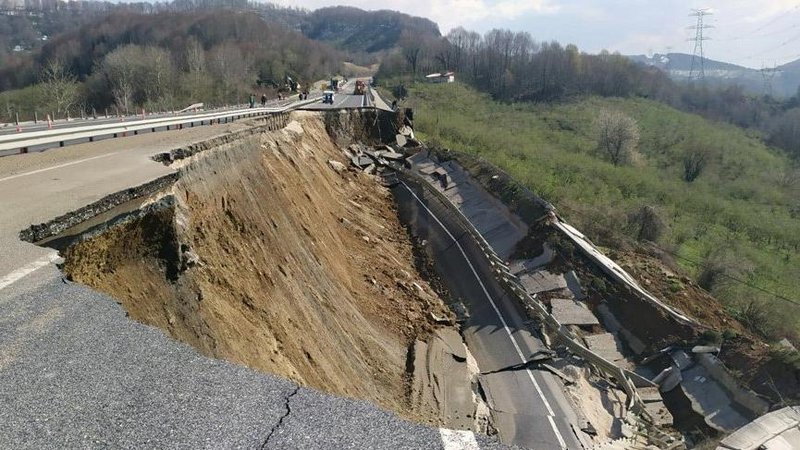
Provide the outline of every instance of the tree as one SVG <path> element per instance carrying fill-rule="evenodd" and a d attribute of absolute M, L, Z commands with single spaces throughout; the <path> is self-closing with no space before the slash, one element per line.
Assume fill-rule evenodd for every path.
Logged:
<path fill-rule="evenodd" d="M 56 109 L 56 114 L 67 113 L 78 99 L 79 85 L 76 78 L 64 65 L 59 59 L 52 59 L 47 62 L 42 70 L 41 79 L 45 87 L 48 97 L 55 103 Z"/>
<path fill-rule="evenodd" d="M 787 111 L 774 122 L 769 138 L 769 142 L 788 151 L 794 158 L 800 158 L 800 108 L 795 108 Z"/>
<path fill-rule="evenodd" d="M 618 111 L 602 110 L 598 115 L 594 124 L 599 150 L 615 165 L 625 164 L 631 161 L 633 154 L 637 147 L 640 138 L 638 126 L 634 119 Z"/>
<path fill-rule="evenodd" d="M 701 144 L 696 143 L 691 145 L 684 151 L 683 158 L 683 179 L 687 182 L 693 182 L 701 174 L 707 163 L 710 157 L 710 150 Z"/>
<path fill-rule="evenodd" d="M 209 52 L 208 64 L 210 73 L 213 75 L 220 89 L 220 100 L 224 102 L 234 102 L 239 100 L 237 96 L 244 93 L 244 89 L 250 85 L 254 81 L 254 75 L 250 60 L 244 55 L 238 46 L 231 42 L 226 42 L 211 49 Z"/>
<path fill-rule="evenodd" d="M 137 47 L 133 45 L 119 48 L 106 55 L 101 66 L 101 69 L 105 76 L 111 91 L 115 104 L 118 109 L 128 113 L 133 105 L 133 98 L 136 80 L 136 65 L 138 56 Z"/>
<path fill-rule="evenodd" d="M 656 242 L 661 236 L 666 228 L 664 221 L 654 207 L 645 205 L 639 208 L 630 214 L 628 218 L 628 223 L 638 241 L 647 241 Z"/>

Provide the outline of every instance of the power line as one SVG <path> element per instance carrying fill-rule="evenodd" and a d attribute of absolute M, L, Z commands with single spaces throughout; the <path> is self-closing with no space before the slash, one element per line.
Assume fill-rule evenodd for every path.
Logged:
<path fill-rule="evenodd" d="M 699 79 L 705 81 L 704 60 L 704 52 L 703 41 L 711 39 L 703 34 L 705 29 L 714 28 L 713 25 L 708 25 L 704 23 L 705 17 L 714 14 L 707 8 L 702 9 L 692 9 L 689 15 L 691 17 L 696 17 L 696 24 L 687 28 L 695 30 L 695 35 L 693 38 L 689 38 L 688 40 L 694 42 L 694 47 L 689 75 L 689 80 L 691 80 L 695 77 L 694 75 L 696 60 L 699 56 Z"/>

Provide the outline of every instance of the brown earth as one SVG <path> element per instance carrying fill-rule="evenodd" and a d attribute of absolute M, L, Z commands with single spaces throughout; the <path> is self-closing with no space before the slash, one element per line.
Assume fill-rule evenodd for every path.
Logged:
<path fill-rule="evenodd" d="M 181 169 L 182 174 L 172 191 L 175 203 L 66 249 L 64 270 L 68 276 L 117 298 L 133 319 L 162 328 L 172 336 L 199 349 L 203 354 L 241 363 L 261 371 L 277 374 L 331 393 L 373 401 L 408 418 L 433 423 L 441 422 L 434 412 L 417 410 L 408 400 L 407 350 L 415 339 L 425 340 L 436 326 L 431 316 L 451 317 L 449 310 L 415 268 L 412 243 L 399 221 L 388 191 L 370 176 L 345 170 L 338 172 L 327 162 L 332 159 L 347 164 L 340 149 L 332 142 L 319 116 L 296 112 L 295 121 L 281 131 L 265 133 L 198 155 Z"/>

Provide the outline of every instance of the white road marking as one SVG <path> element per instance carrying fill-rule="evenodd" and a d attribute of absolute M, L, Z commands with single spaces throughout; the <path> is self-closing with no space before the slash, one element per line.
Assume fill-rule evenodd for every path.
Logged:
<path fill-rule="evenodd" d="M 474 433 L 470 431 L 460 430 L 453 430 L 441 428 L 439 430 L 444 450 L 480 450 L 477 442 Z"/>
<path fill-rule="evenodd" d="M 54 252 L 48 255 L 30 263 L 8 274 L 2 278 L 0 278 L 0 290 L 5 288 L 37 270 L 50 264 L 59 259 L 59 255 Z"/>
<path fill-rule="evenodd" d="M 4 178 L 0 178 L 0 182 L 6 181 L 26 176 L 44 172 L 56 169 L 78 164 L 89 161 L 114 155 L 121 152 L 115 152 L 96 156 L 82 159 L 41 169 L 31 171 L 8 176 Z"/>
<path fill-rule="evenodd" d="M 523 364 L 527 361 L 524 356 L 505 319 L 480 278 L 476 270 L 460 244 L 438 218 L 404 182 L 400 182 L 422 206 L 453 241 L 466 261 L 482 290 L 498 317 L 518 356 Z M 540 397 L 547 410 L 549 423 L 562 449 L 567 447 L 562 435 L 558 429 L 553 419 L 554 413 L 549 403 L 530 369 L 527 369 L 526 372 L 537 393 Z"/>

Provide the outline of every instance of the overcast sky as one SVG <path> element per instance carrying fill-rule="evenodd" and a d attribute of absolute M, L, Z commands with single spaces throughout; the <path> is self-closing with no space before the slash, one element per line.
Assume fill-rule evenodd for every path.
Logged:
<path fill-rule="evenodd" d="M 779 65 L 800 58 L 800 0 L 494 0 L 398 0 L 382 3 L 371 0 L 277 0 L 280 4 L 306 7 L 310 9 L 333 5 L 349 5 L 367 9 L 391 9 L 428 18 L 438 23 L 443 34 L 458 25 L 480 32 L 499 27 L 527 31 L 537 40 L 554 40 L 578 45 L 582 50 L 595 53 L 603 49 L 629 54 L 641 54 L 674 52 L 691 53 L 694 45 L 686 40 L 695 32 L 686 28 L 695 22 L 689 15 L 691 8 L 711 8 L 714 14 L 706 20 L 716 28 L 706 30 L 711 40 L 705 42 L 707 57 L 759 69 L 765 66 Z"/>

